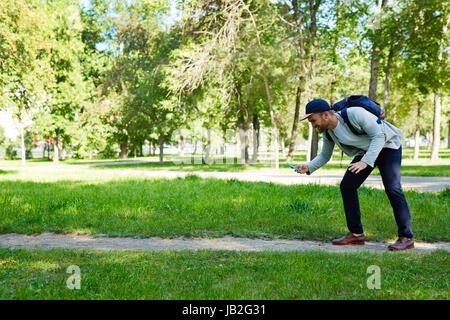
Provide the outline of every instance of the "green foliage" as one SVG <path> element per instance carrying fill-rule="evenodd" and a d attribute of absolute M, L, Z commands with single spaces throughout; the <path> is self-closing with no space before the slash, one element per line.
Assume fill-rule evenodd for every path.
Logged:
<path fill-rule="evenodd" d="M 0 125 L 0 146 L 2 146 L 6 140 L 5 133 L 3 126 Z"/>
<path fill-rule="evenodd" d="M 176 129 L 186 128 L 193 140 L 208 142 L 199 132 L 199 128 L 235 129 L 239 126 L 250 129 L 249 123 L 256 117 L 266 127 L 271 125 L 264 79 L 268 80 L 274 112 L 274 121 L 282 139 L 289 142 L 298 88 L 301 109 L 312 97 L 335 101 L 350 94 L 366 94 L 370 75 L 370 51 L 376 41 L 380 47 L 379 78 L 390 79 L 386 107 L 388 120 L 410 134 L 416 129 L 418 102 L 422 102 L 421 135 L 432 130 L 432 94 L 435 89 L 441 89 L 443 96 L 448 92 L 448 33 L 444 27 L 448 22 L 449 3 L 442 1 L 389 1 L 379 15 L 376 8 L 380 1 L 312 1 L 317 7 L 317 30 L 313 30 L 309 1 L 234 0 L 230 1 L 196 1 L 141 0 L 131 2 L 123 0 L 89 1 L 87 8 L 81 9 L 78 0 L 4 0 L 0 5 L 0 108 L 11 110 L 19 123 L 28 125 L 32 122 L 33 138 L 61 144 L 74 151 L 76 157 L 85 158 L 99 153 L 112 154 L 113 145 L 125 146 L 124 152 L 131 152 L 146 143 L 159 144 L 160 135 L 169 144 Z M 448 113 L 444 98 L 441 136 L 445 135 Z M 175 22 L 168 15 L 175 4 L 181 19 Z M 298 128 L 306 139 L 308 127 L 304 121 Z M 315 75 L 310 77 L 310 66 L 315 63 Z M 379 84 L 378 96 L 385 92 Z M 298 8 L 298 18 L 295 14 L 294 3 Z"/>
<path fill-rule="evenodd" d="M 16 146 L 15 144 L 11 144 L 9 145 L 8 145 L 5 151 L 5 158 L 11 160 L 13 160 L 17 158 L 17 151 L 15 150 Z"/>

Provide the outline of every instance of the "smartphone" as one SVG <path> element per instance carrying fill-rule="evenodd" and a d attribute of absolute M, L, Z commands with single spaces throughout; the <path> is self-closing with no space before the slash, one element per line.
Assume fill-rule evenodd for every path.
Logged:
<path fill-rule="evenodd" d="M 300 169 L 289 163 L 286 163 L 287 165 L 291 167 L 297 171 L 300 171 Z"/>

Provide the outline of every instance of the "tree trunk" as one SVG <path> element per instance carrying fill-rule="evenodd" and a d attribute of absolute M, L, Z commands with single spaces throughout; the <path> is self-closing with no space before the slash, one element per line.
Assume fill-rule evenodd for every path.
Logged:
<path fill-rule="evenodd" d="M 184 138 L 181 134 L 180 136 L 179 141 L 179 157 L 184 157 L 184 149 L 185 145 Z"/>
<path fill-rule="evenodd" d="M 59 150 L 58 143 L 59 145 L 59 140 L 56 136 L 52 141 L 53 147 L 53 162 L 57 163 L 59 160 Z"/>
<path fill-rule="evenodd" d="M 318 2 L 314 3 L 314 0 L 309 0 L 310 8 L 310 16 L 311 20 L 310 31 L 311 38 L 310 41 L 310 72 L 309 76 L 310 80 L 310 83 L 312 83 L 315 77 L 316 73 L 316 50 L 315 45 L 316 35 L 317 29 L 316 16 L 321 0 L 315 0 Z M 318 144 L 318 134 L 316 130 L 311 130 L 312 127 L 310 127 L 311 138 L 307 140 L 310 141 L 308 153 L 311 160 L 317 156 Z M 311 92 L 314 90 L 310 90 Z"/>
<path fill-rule="evenodd" d="M 448 125 L 448 139 L 447 143 L 449 144 L 447 146 L 450 150 L 450 120 L 449 118 Z"/>
<path fill-rule="evenodd" d="M 60 159 L 63 159 L 64 161 L 66 154 L 65 156 L 65 152 L 64 150 L 62 141 L 60 141 L 59 145 L 58 143 L 59 151 Z"/>
<path fill-rule="evenodd" d="M 292 162 L 294 154 L 297 135 L 297 131 L 298 127 L 299 117 L 301 89 L 300 87 L 297 87 L 296 97 L 295 108 L 294 121 L 291 133 L 291 139 L 287 158 L 287 162 Z"/>
<path fill-rule="evenodd" d="M 394 46 L 392 37 L 391 36 L 391 41 L 388 58 L 385 73 L 384 93 L 383 102 L 383 109 L 387 111 L 388 96 L 389 88 L 390 73 L 392 65 L 392 63 L 394 55 Z"/>
<path fill-rule="evenodd" d="M 211 140 L 211 130 L 209 127 L 207 130 L 207 142 L 205 156 L 204 162 L 205 160 L 205 164 L 209 165 L 211 163 L 210 158 Z"/>
<path fill-rule="evenodd" d="M 245 147 L 246 145 L 245 152 L 245 162 L 247 166 L 249 163 L 249 131 L 252 119 L 251 120 L 252 107 L 250 97 L 250 91 L 248 91 L 247 96 L 247 103 L 246 116 L 245 135 Z"/>
<path fill-rule="evenodd" d="M 306 55 L 303 38 L 303 34 L 301 18 L 299 13 L 298 4 L 298 0 L 290 0 L 293 8 L 293 15 L 296 26 L 298 32 L 297 53 L 301 59 L 304 76 L 300 76 L 299 83 L 297 87 L 296 96 L 296 100 L 294 118 L 293 125 L 291 133 L 291 139 L 287 159 L 288 162 L 292 162 L 293 160 L 297 135 L 299 117 L 300 109 L 300 102 L 302 87 L 306 76 L 308 72 L 305 61 L 305 55 Z"/>
<path fill-rule="evenodd" d="M 416 121 L 415 136 L 415 140 L 414 153 L 413 160 L 417 160 L 419 159 L 419 155 L 420 147 L 419 149 L 420 139 L 420 115 L 422 103 L 421 101 L 418 101 L 417 117 Z"/>
<path fill-rule="evenodd" d="M 316 69 L 316 49 L 315 44 L 317 29 L 316 16 L 321 0 L 315 0 L 318 2 L 314 4 L 314 0 L 309 0 L 310 17 L 311 21 L 310 30 L 310 38 L 311 36 L 310 43 L 310 79 L 313 79 L 315 77 Z"/>
<path fill-rule="evenodd" d="M 431 156 L 431 161 L 435 161 L 439 159 L 440 134 L 440 124 L 441 102 L 441 91 L 439 87 L 434 90 L 434 110 L 433 133 L 433 140 Z M 438 59 L 439 65 L 441 64 L 444 46 L 444 38 L 440 40 L 439 52 L 438 55 Z M 443 27 L 443 34 L 446 35 L 449 21 L 450 21 L 450 17 L 449 17 Z"/>
<path fill-rule="evenodd" d="M 163 156 L 164 146 L 164 134 L 162 133 L 160 133 L 159 140 L 159 162 L 160 164 L 164 164 Z"/>
<path fill-rule="evenodd" d="M 383 10 L 387 4 L 387 0 L 382 0 L 380 11 L 378 17 L 375 18 L 378 19 L 375 23 L 375 35 L 372 48 L 371 67 L 371 75 L 369 87 L 369 98 L 376 101 L 377 85 L 377 81 L 379 64 L 381 48 L 381 37 L 382 33 L 381 18 Z"/>
<path fill-rule="evenodd" d="M 414 153 L 413 160 L 417 160 L 419 159 L 420 143 L 420 128 L 418 124 L 415 131 L 415 140 Z"/>
<path fill-rule="evenodd" d="M 21 134 L 21 153 L 22 165 L 24 166 L 26 163 L 26 154 L 24 138 L 24 128 L 23 124 L 20 124 Z"/>
<path fill-rule="evenodd" d="M 431 148 L 433 140 L 433 132 L 427 132 L 426 134 L 427 146 L 427 150 L 430 150 L 431 152 Z"/>
<path fill-rule="evenodd" d="M 308 122 L 308 147 L 306 157 L 306 161 L 309 162 L 313 159 L 311 157 L 312 151 L 311 153 L 312 141 L 314 129 L 311 124 L 311 123 Z"/>
<path fill-rule="evenodd" d="M 195 155 L 197 151 L 197 140 L 195 140 L 194 145 L 193 155 Z"/>
<path fill-rule="evenodd" d="M 311 145 L 311 159 L 313 159 L 317 156 L 318 152 L 318 140 L 319 142 L 318 131 L 314 129 L 313 130 Z"/>
<path fill-rule="evenodd" d="M 271 123 L 272 131 L 272 135 L 274 148 L 275 167 L 277 171 L 279 168 L 278 150 L 278 146 L 277 139 L 278 141 L 277 134 L 275 124 L 274 116 L 271 99 L 270 91 L 267 78 L 265 74 L 263 74 L 264 82 L 269 108 Z"/>
<path fill-rule="evenodd" d="M 128 154 L 129 152 L 128 145 L 127 143 L 123 143 L 121 144 L 120 145 L 120 150 L 121 150 L 119 155 L 119 159 L 127 159 Z"/>
<path fill-rule="evenodd" d="M 238 125 L 240 144 L 240 164 L 244 165 L 248 165 L 248 163 L 246 160 L 246 148 L 248 148 L 248 143 L 245 142 L 249 141 L 246 139 L 247 133 L 246 131 L 244 118 L 242 112 L 242 110 L 239 110 L 240 112 L 238 116 Z"/>
<path fill-rule="evenodd" d="M 439 156 L 440 134 L 440 124 L 441 102 L 441 96 L 440 91 L 441 90 L 437 89 L 434 92 L 434 111 L 433 132 L 433 138 L 431 156 L 431 161 L 435 161 L 438 160 Z"/>
<path fill-rule="evenodd" d="M 252 163 L 256 163 L 257 161 L 259 145 L 260 128 L 258 116 L 257 114 L 254 114 L 253 119 L 253 148 Z"/>
<path fill-rule="evenodd" d="M 336 28 L 333 37 L 333 46 L 332 63 L 333 67 L 332 78 L 330 85 L 330 90 L 329 97 L 331 106 L 333 103 L 334 105 L 334 91 L 335 85 L 337 81 L 336 75 L 338 67 L 338 61 L 337 63 L 338 57 L 338 42 L 340 26 L 340 1 L 338 0 L 336 2 Z"/>
<path fill-rule="evenodd" d="M 302 59 L 302 65 L 304 74 L 307 74 L 308 71 L 306 65 L 305 60 L 305 56 L 306 52 L 303 39 L 303 33 L 301 17 L 299 13 L 298 4 L 298 0 L 291 0 L 291 3 L 293 7 L 293 15 L 296 25 L 299 37 L 298 36 L 297 51 Z"/>

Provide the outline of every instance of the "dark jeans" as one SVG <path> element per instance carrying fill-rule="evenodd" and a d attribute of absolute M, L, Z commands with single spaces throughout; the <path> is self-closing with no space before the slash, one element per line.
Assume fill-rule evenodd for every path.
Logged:
<path fill-rule="evenodd" d="M 375 162 L 375 166 L 378 166 L 386 193 L 392 206 L 395 218 L 398 228 L 398 237 L 404 237 L 413 238 L 413 234 L 411 226 L 411 217 L 406 199 L 401 189 L 401 178 L 400 173 L 402 153 L 402 146 L 398 150 L 383 148 Z M 347 224 L 349 231 L 353 233 L 363 233 L 363 229 L 360 218 L 361 216 L 357 190 L 370 174 L 374 168 L 368 166 L 357 174 L 347 170 L 340 185 L 344 206 Z M 351 162 L 354 163 L 360 161 L 363 156 L 356 156 Z"/>

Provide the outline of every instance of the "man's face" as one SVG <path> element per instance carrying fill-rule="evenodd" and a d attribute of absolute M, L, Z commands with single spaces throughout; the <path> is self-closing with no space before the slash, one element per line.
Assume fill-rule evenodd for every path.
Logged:
<path fill-rule="evenodd" d="M 308 120 L 314 128 L 315 128 L 321 133 L 325 131 L 328 127 L 328 123 L 329 117 L 328 118 L 325 112 L 323 113 L 317 113 L 313 114 L 308 117 Z"/>

